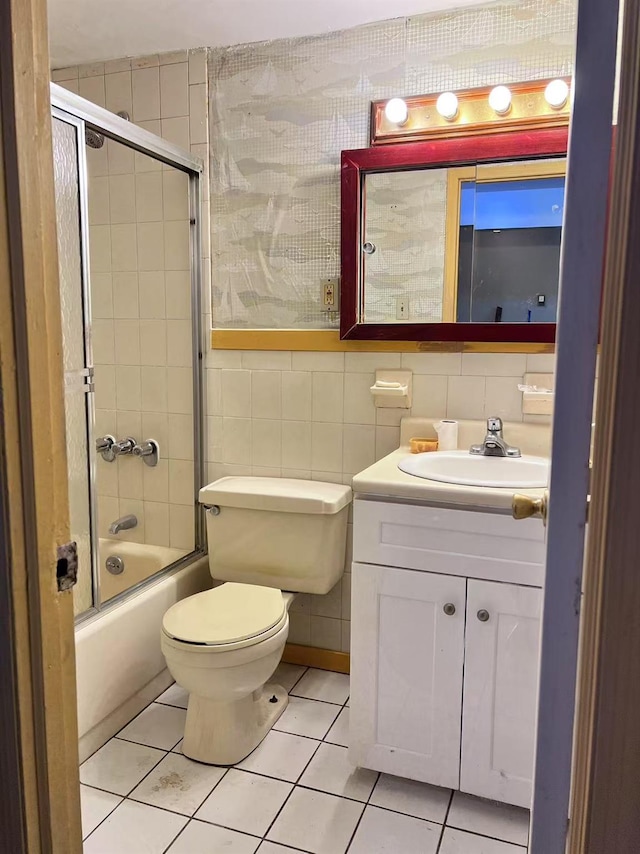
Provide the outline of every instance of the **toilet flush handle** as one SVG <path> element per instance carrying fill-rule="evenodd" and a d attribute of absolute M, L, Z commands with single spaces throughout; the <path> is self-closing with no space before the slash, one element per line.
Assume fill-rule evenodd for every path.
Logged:
<path fill-rule="evenodd" d="M 219 506 L 215 505 L 203 505 L 206 511 L 210 513 L 212 514 L 210 515 L 216 516 L 220 515 L 221 509 Z"/>

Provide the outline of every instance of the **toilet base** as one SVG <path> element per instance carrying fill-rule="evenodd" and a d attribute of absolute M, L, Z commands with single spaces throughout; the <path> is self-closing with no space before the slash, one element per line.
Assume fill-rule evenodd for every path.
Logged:
<path fill-rule="evenodd" d="M 282 687 L 273 683 L 267 683 L 262 688 L 250 695 L 234 702 L 218 702 L 190 693 L 182 751 L 189 758 L 207 764 L 227 766 L 236 764 L 250 754 L 262 741 L 287 707 L 289 695 Z M 270 702 L 274 696 L 278 702 Z"/>

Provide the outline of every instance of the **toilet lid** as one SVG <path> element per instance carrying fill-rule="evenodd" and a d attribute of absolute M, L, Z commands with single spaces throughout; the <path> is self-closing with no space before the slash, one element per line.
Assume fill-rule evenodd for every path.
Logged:
<path fill-rule="evenodd" d="M 178 602 L 167 611 L 163 619 L 163 630 L 171 637 L 188 643 L 208 645 L 218 645 L 235 643 L 263 634 L 280 622 L 286 611 L 285 601 L 279 589 L 228 582 L 208 591 L 196 594 Z"/>

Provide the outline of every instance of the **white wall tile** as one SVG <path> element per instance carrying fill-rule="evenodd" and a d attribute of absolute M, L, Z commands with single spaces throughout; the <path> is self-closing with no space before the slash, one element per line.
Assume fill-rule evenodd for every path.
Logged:
<path fill-rule="evenodd" d="M 138 285 L 139 315 L 141 319 L 164 319 L 166 315 L 165 279 L 163 271 L 143 271 L 138 274 Z"/>
<path fill-rule="evenodd" d="M 160 114 L 161 118 L 166 118 L 180 116 L 185 116 L 189 114 L 188 71 L 188 65 L 185 61 L 176 64 L 160 66 L 160 103 L 161 109 Z"/>
<path fill-rule="evenodd" d="M 484 419 L 485 376 L 450 376 L 448 386 L 447 417 L 455 419 Z"/>
<path fill-rule="evenodd" d="M 138 171 L 135 176 L 136 198 L 136 216 L 138 222 L 154 222 L 161 221 L 163 217 L 163 173 L 159 171 Z"/>
<path fill-rule="evenodd" d="M 142 427 L 141 432 L 143 439 L 153 439 L 158 442 L 160 446 L 161 458 L 160 462 L 167 457 L 168 441 L 168 415 L 163 412 L 141 412 Z"/>
<path fill-rule="evenodd" d="M 192 345 L 192 333 L 190 320 L 167 320 L 167 361 L 169 365 L 187 367 L 191 365 L 193 360 Z"/>
<path fill-rule="evenodd" d="M 112 270 L 111 261 L 111 230 L 109 225 L 92 225 L 89 229 L 89 236 L 91 247 L 91 256 L 90 261 L 92 274 L 98 272 L 108 272 Z"/>
<path fill-rule="evenodd" d="M 237 371 L 223 369 L 221 377 L 222 385 L 222 411 L 224 416 L 241 417 L 251 417 L 251 372 L 242 370 Z"/>
<path fill-rule="evenodd" d="M 388 353 L 348 352 L 344 354 L 345 356 L 345 372 L 357 372 L 370 373 L 382 369 L 399 369 L 401 366 L 401 353 Z"/>
<path fill-rule="evenodd" d="M 376 410 L 370 389 L 375 381 L 375 373 L 352 373 L 346 372 L 344 376 L 344 422 L 356 424 L 374 424 L 376 420 Z"/>
<path fill-rule="evenodd" d="M 104 66 L 105 74 L 113 74 L 125 71 L 130 71 L 132 63 L 130 58 L 125 58 L 121 59 L 117 59 L 104 62 Z"/>
<path fill-rule="evenodd" d="M 189 77 L 189 84 L 192 85 L 206 82 L 207 66 L 206 58 L 207 56 L 206 50 L 190 50 L 188 55 Z"/>
<path fill-rule="evenodd" d="M 132 69 L 138 69 L 156 67 L 159 65 L 159 58 L 158 54 L 148 55 L 131 58 L 131 65 Z"/>
<path fill-rule="evenodd" d="M 194 455 L 194 429 L 193 416 L 186 414 L 175 414 L 173 413 L 168 415 L 169 441 L 168 450 L 170 458 L 174 459 L 187 460 L 193 461 Z"/>
<path fill-rule="evenodd" d="M 312 428 L 312 470 L 318 471 L 337 472 L 342 472 L 343 424 L 313 423 Z"/>
<path fill-rule="evenodd" d="M 116 391 L 115 366 L 101 366 L 99 365 L 95 367 L 94 375 L 95 387 L 95 404 L 97 409 L 116 409 Z"/>
<path fill-rule="evenodd" d="M 288 469 L 299 470 L 311 470 L 311 422 L 299 421 L 282 421 L 282 466 Z"/>
<path fill-rule="evenodd" d="M 96 177 L 92 176 L 89 181 L 88 203 L 89 215 L 89 226 L 109 224 L 110 220 L 109 186 L 109 179 L 107 176 L 101 177 Z"/>
<path fill-rule="evenodd" d="M 170 546 L 174 548 L 178 548 L 186 550 L 191 550 L 194 546 L 194 508 L 189 506 L 172 504 L 170 507 Z"/>
<path fill-rule="evenodd" d="M 169 270 L 190 270 L 190 242 L 189 221 L 169 221 L 164 224 L 164 269 Z"/>
<path fill-rule="evenodd" d="M 105 74 L 105 67 L 103 62 L 98 62 L 94 63 L 90 63 L 84 64 L 78 67 L 78 74 L 79 78 L 101 76 Z"/>
<path fill-rule="evenodd" d="M 251 451 L 252 431 L 252 423 L 250 418 L 223 417 L 223 459 L 225 463 L 251 465 L 252 457 Z"/>
<path fill-rule="evenodd" d="M 282 435 L 282 421 L 252 418 L 252 464 L 265 467 L 281 467 Z"/>
<path fill-rule="evenodd" d="M 209 415 L 223 415 L 222 402 L 222 396 L 221 373 L 220 369 L 206 369 L 206 410 Z"/>
<path fill-rule="evenodd" d="M 338 352 L 315 352 L 297 351 L 292 353 L 292 370 L 297 371 L 334 371 L 332 372 L 344 371 L 344 353 Z"/>
<path fill-rule="evenodd" d="M 463 353 L 462 358 L 462 373 L 467 375 L 488 376 L 522 376 L 526 370 L 527 354 L 503 354 L 481 353 Z"/>
<path fill-rule="evenodd" d="M 140 410 L 141 389 L 140 368 L 133 366 L 116 366 L 116 405 L 118 410 Z"/>
<path fill-rule="evenodd" d="M 250 370 L 275 371 L 291 371 L 292 355 L 290 351 L 257 351 L 252 350 L 241 352 L 241 367 Z"/>
<path fill-rule="evenodd" d="M 167 318 L 176 319 L 191 319 L 191 288 L 190 275 L 189 271 L 168 271 L 165 273 L 166 295 L 166 314 Z M 208 351 L 207 356 L 208 366 L 212 367 L 210 354 L 214 351 Z"/>
<path fill-rule="evenodd" d="M 109 178 L 109 188 L 110 220 L 112 224 L 119 223 L 133 223 L 136 219 L 136 205 L 135 176 L 131 174 L 129 175 L 111 175 Z"/>
<path fill-rule="evenodd" d="M 113 318 L 113 287 L 111 274 L 91 271 L 91 311 L 93 319 Z"/>
<path fill-rule="evenodd" d="M 375 456 L 376 460 L 380 459 L 399 448 L 400 444 L 400 431 L 399 427 L 387 426 L 376 426 L 375 431 Z"/>
<path fill-rule="evenodd" d="M 91 334 L 94 364 L 99 365 L 114 364 L 115 360 L 114 337 L 114 328 L 113 321 L 109 319 L 102 319 L 94 318 L 91 327 Z"/>
<path fill-rule="evenodd" d="M 486 377 L 486 385 L 484 411 L 484 417 L 497 416 L 506 421 L 522 421 L 522 394 L 517 387 L 521 381 L 521 377 Z"/>
<path fill-rule="evenodd" d="M 145 502 L 145 532 L 147 544 L 167 547 L 170 545 L 169 520 L 169 507 L 168 503 L 154 502 Z"/>
<path fill-rule="evenodd" d="M 104 146 L 107 150 L 108 172 L 110 175 L 119 174 L 130 174 L 134 172 L 135 155 L 134 150 L 117 141 L 108 139 Z"/>
<path fill-rule="evenodd" d="M 255 418 L 280 419 L 282 412 L 282 374 L 278 371 L 257 370 L 251 372 L 251 416 Z"/>
<path fill-rule="evenodd" d="M 104 76 L 94 76 L 79 79 L 78 93 L 83 97 L 102 107 L 106 106 L 105 85 Z"/>
<path fill-rule="evenodd" d="M 169 500 L 171 504 L 177 504 L 194 505 L 195 498 L 194 475 L 194 467 L 192 462 L 187 460 L 181 460 L 169 459 Z"/>
<path fill-rule="evenodd" d="M 242 351 L 232 350 L 217 350 L 213 349 L 209 351 L 207 358 L 207 368 L 239 369 L 242 367 L 241 360 Z"/>
<path fill-rule="evenodd" d="M 141 461 L 133 457 L 125 457 L 117 459 L 118 479 L 118 492 L 120 498 L 137 499 L 142 501 L 143 495 L 143 468 L 139 464 Z"/>
<path fill-rule="evenodd" d="M 312 373 L 303 371 L 293 371 L 282 373 L 282 417 L 287 420 L 310 420 L 312 413 Z"/>
<path fill-rule="evenodd" d="M 112 276 L 113 300 L 113 316 L 117 319 L 133 319 L 138 318 L 139 312 L 138 274 L 134 272 L 114 272 Z"/>
<path fill-rule="evenodd" d="M 420 374 L 413 377 L 413 393 L 411 415 L 416 416 L 423 416 L 444 417 L 447 413 L 448 377 L 424 374 Z"/>
<path fill-rule="evenodd" d="M 111 244 L 112 266 L 113 271 L 121 271 L 126 272 L 137 271 L 138 267 L 138 260 L 136 244 L 136 228 L 135 224 L 117 224 L 111 226 Z"/>
<path fill-rule="evenodd" d="M 135 226 L 136 231 L 138 262 L 138 269 L 142 271 L 164 271 L 164 226 L 162 222 L 142 222 Z"/>
<path fill-rule="evenodd" d="M 172 367 L 167 367 L 167 411 L 171 413 L 191 413 L 193 410 L 193 386 L 192 371 L 190 368 Z"/>
<path fill-rule="evenodd" d="M 161 125 L 161 129 L 159 133 L 164 139 L 184 149 L 189 150 L 189 117 L 186 115 L 178 117 L 162 119 Z M 172 167 L 165 167 L 166 170 Z"/>
<path fill-rule="evenodd" d="M 190 136 L 191 142 L 197 144 L 207 142 L 207 107 L 206 84 L 189 85 L 189 104 Z"/>
<path fill-rule="evenodd" d="M 311 615 L 310 620 L 310 642 L 312 646 L 319 648 L 339 651 L 341 649 L 342 637 L 342 625 L 341 620 Z"/>
<path fill-rule="evenodd" d="M 375 462 L 375 450 L 376 426 L 369 426 L 345 424 L 343 430 L 343 472 L 349 474 L 356 474 Z"/>
<path fill-rule="evenodd" d="M 206 436 L 207 440 L 206 453 L 206 459 L 210 462 L 223 462 L 223 449 L 222 438 L 223 424 L 222 417 L 218 416 L 207 416 L 206 421 Z"/>
<path fill-rule="evenodd" d="M 117 113 L 121 111 L 127 111 L 131 117 L 133 110 L 132 87 L 131 72 L 129 69 L 124 69 L 114 73 L 109 73 L 105 75 L 105 96 L 106 108 L 112 112 Z"/>
<path fill-rule="evenodd" d="M 139 325 L 140 331 L 140 364 L 148 366 L 166 366 L 167 362 L 167 342 L 166 321 L 154 319 L 145 319 L 140 321 Z"/>
<path fill-rule="evenodd" d="M 59 83 L 70 80 L 77 80 L 79 75 L 79 70 L 77 66 L 72 67 L 66 67 L 52 70 L 51 77 L 53 82 Z M 201 81 L 193 81 L 197 83 Z"/>
<path fill-rule="evenodd" d="M 142 471 L 143 479 L 143 497 L 146 502 L 162 502 L 168 504 L 169 500 L 169 460 L 161 457 L 156 466 L 152 467 L 148 466 L 144 466 Z M 166 443 L 160 443 L 160 454 L 166 454 L 167 447 Z M 148 438 L 155 438 L 154 434 L 149 434 Z"/>
<path fill-rule="evenodd" d="M 462 354 L 458 353 L 402 353 L 402 368 L 411 370 L 415 374 L 430 374 L 443 375 L 460 374 L 462 370 Z"/>
<path fill-rule="evenodd" d="M 342 585 L 341 580 L 325 595 L 319 595 L 311 596 L 310 603 L 312 615 L 340 619 L 342 611 Z M 325 699 L 320 697 L 316 697 L 316 699 Z"/>
<path fill-rule="evenodd" d="M 142 411 L 161 412 L 167 411 L 168 403 L 167 370 L 163 367 L 156 367 L 142 366 L 141 371 L 141 407 Z"/>
<path fill-rule="evenodd" d="M 342 423 L 344 411 L 344 374 L 336 372 L 315 372 L 312 378 L 312 421 Z"/>
<path fill-rule="evenodd" d="M 135 68 L 132 72 L 132 89 L 133 111 L 132 119 L 136 122 L 160 118 L 160 77 L 158 67 L 151 67 Z"/>
<path fill-rule="evenodd" d="M 163 218 L 165 221 L 170 220 L 178 220 L 187 221 L 189 218 L 189 183 L 187 174 L 177 170 L 170 170 L 162 173 L 163 189 Z"/>
<path fill-rule="evenodd" d="M 119 319 L 114 321 L 115 353 L 115 362 L 119 365 L 140 365 L 140 349 L 139 322 L 137 319 L 127 320 Z"/>
<path fill-rule="evenodd" d="M 551 354 L 527 354 L 526 359 L 526 373 L 553 373 L 555 370 L 555 363 L 556 359 L 555 352 Z"/>

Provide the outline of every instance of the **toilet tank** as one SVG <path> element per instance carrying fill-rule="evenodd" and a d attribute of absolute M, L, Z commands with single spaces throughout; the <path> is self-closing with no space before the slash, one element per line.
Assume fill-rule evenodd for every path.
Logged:
<path fill-rule="evenodd" d="M 250 477 L 224 477 L 201 489 L 199 495 L 200 502 L 208 508 L 206 515 L 210 572 L 214 579 L 273 587 L 288 591 L 325 594 L 334 586 L 344 572 L 349 505 L 351 501 L 351 489 L 343 485 L 303 480 Z"/>

